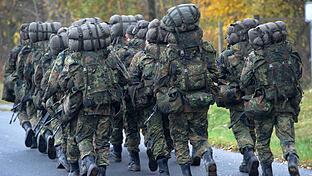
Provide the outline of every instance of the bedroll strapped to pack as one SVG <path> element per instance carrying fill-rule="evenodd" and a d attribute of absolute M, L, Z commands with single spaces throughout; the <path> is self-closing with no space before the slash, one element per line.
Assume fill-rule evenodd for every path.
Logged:
<path fill-rule="evenodd" d="M 70 27 L 68 31 L 68 48 L 73 51 L 94 51 L 105 48 L 110 45 L 111 41 L 110 35 L 110 31 L 109 27 L 105 22 L 97 24 L 95 23 L 87 23 L 83 25 L 79 26 Z"/>
<path fill-rule="evenodd" d="M 257 48 L 273 44 L 282 42 L 286 40 L 287 36 L 286 24 L 284 22 L 280 21 L 275 21 L 277 22 L 271 22 L 260 25 L 255 28 L 251 29 L 248 31 L 249 43 L 255 48 Z"/>
<path fill-rule="evenodd" d="M 169 32 L 164 30 L 164 29 L 160 27 L 160 21 L 157 19 L 153 19 L 155 20 L 151 21 L 148 27 L 148 30 L 146 34 L 146 39 L 149 43 L 164 44 L 168 43 L 168 40 Z"/>
<path fill-rule="evenodd" d="M 138 21 L 134 29 L 133 28 L 133 32 L 132 32 L 136 38 L 143 39 L 145 40 L 147 31 L 148 29 L 149 22 L 145 20 L 141 20 L 139 21 Z"/>
<path fill-rule="evenodd" d="M 177 31 L 182 32 L 194 30 L 198 26 L 200 17 L 200 12 L 198 8 L 195 4 L 180 4 L 180 5 L 172 7 L 173 8 L 168 9 L 167 14 L 162 18 L 161 22 L 161 26 L 166 30 L 171 32 L 175 32 Z"/>
<path fill-rule="evenodd" d="M 57 32 L 61 27 L 61 23 L 59 22 L 50 22 L 52 23 L 46 22 L 45 23 L 39 22 L 32 22 L 31 24 L 30 22 L 29 29 L 28 27 L 30 41 L 33 43 L 40 41 L 50 40 L 49 39 L 51 35 L 52 34 L 56 34 Z"/>
<path fill-rule="evenodd" d="M 109 23 L 111 26 L 111 34 L 113 38 L 119 37 L 123 37 L 126 33 L 127 29 L 130 25 L 136 24 L 139 20 L 143 20 L 143 16 L 141 15 L 137 15 L 135 16 L 131 15 L 125 16 L 127 15 L 112 15 L 114 16 L 110 17 Z"/>
<path fill-rule="evenodd" d="M 28 34 L 29 30 L 29 23 L 25 23 L 21 25 L 20 30 L 20 36 L 21 40 L 28 40 L 29 38 L 29 32 Z"/>
<path fill-rule="evenodd" d="M 79 20 L 72 23 L 71 26 L 78 26 L 88 23 L 102 23 L 103 21 L 98 17 L 94 17 L 92 18 L 87 18 L 79 19 Z"/>
<path fill-rule="evenodd" d="M 52 54 L 56 55 L 60 52 L 67 48 L 68 48 L 68 40 L 67 29 L 65 28 L 61 28 L 58 32 L 57 34 L 52 34 L 50 38 L 49 43 L 50 50 L 52 53 Z"/>
<path fill-rule="evenodd" d="M 255 28 L 259 24 L 258 20 L 249 18 L 247 18 L 242 21 L 238 21 L 232 24 L 228 27 L 227 36 L 227 40 L 230 45 L 233 45 L 239 42 L 245 41 L 248 40 L 248 32 L 251 28 Z"/>

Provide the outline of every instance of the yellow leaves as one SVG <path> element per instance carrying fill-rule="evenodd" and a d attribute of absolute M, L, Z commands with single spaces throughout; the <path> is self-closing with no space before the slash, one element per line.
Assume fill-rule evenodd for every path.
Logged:
<path fill-rule="evenodd" d="M 15 46 L 18 45 L 19 41 L 20 43 L 20 36 L 18 31 L 14 33 L 13 38 L 13 42 Z"/>

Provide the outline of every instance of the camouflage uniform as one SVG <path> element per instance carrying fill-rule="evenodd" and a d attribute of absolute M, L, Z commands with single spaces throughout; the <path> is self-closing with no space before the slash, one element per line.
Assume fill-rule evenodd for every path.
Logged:
<path fill-rule="evenodd" d="M 17 78 L 16 79 L 16 75 L 14 75 L 16 68 L 17 61 L 18 57 L 18 55 L 23 47 L 23 45 L 18 45 L 11 50 L 8 58 L 5 64 L 4 69 L 4 80 L 2 98 L 3 100 L 14 102 L 15 98 L 14 89 L 14 85 Z"/>
<path fill-rule="evenodd" d="M 89 170 L 96 157 L 96 165 L 100 167 L 106 167 L 109 163 L 108 157 L 109 155 L 109 141 L 111 130 L 111 123 L 112 117 L 115 113 L 114 102 L 120 101 L 120 90 L 118 90 L 118 79 L 116 75 L 116 65 L 111 58 L 107 58 L 108 54 L 108 50 L 104 49 L 94 52 L 75 52 L 70 54 L 65 60 L 65 64 L 62 73 L 67 74 L 69 79 L 67 86 L 72 91 L 81 92 L 83 95 L 83 107 L 78 109 L 77 122 L 75 140 L 77 142 L 80 154 L 80 158 L 82 159 L 82 170 Z M 101 65 L 102 70 L 97 70 L 92 74 L 87 72 L 95 61 L 97 66 Z M 95 100 L 95 97 L 92 98 L 88 96 L 93 96 L 93 93 L 96 93 L 96 97 L 101 96 L 100 99 Z M 109 91 L 109 95 L 102 93 Z M 89 74 L 86 78 L 85 74 Z M 72 86 L 69 85 L 72 81 Z M 87 91 L 85 86 L 88 86 Z M 98 82 L 100 78 L 102 81 Z"/>
<path fill-rule="evenodd" d="M 181 101 L 179 94 L 184 97 L 188 94 L 192 95 L 194 92 L 199 91 L 206 92 L 209 88 L 208 81 L 216 77 L 217 70 L 215 64 L 215 51 L 212 45 L 207 42 L 203 42 L 202 46 L 193 48 L 185 49 L 183 53 L 188 55 L 189 53 L 194 59 L 185 64 L 183 61 L 180 50 L 176 44 L 169 44 L 165 51 L 161 54 L 161 64 L 158 79 L 156 83 L 156 94 L 158 99 L 160 93 L 163 92 L 170 94 L 170 90 L 177 90 L 171 95 L 167 95 L 170 97 L 176 96 L 173 101 L 169 100 L 169 104 L 173 105 L 169 108 L 169 119 L 170 133 L 172 137 L 177 158 L 177 163 L 181 165 L 182 172 L 184 172 L 185 165 L 189 170 L 189 165 L 191 161 L 188 143 L 189 140 L 196 151 L 196 156 L 204 157 L 204 162 L 207 163 L 206 168 L 210 171 L 216 172 L 216 166 L 212 158 L 212 149 L 208 143 L 208 139 L 207 126 L 208 128 L 207 112 L 212 100 L 211 94 L 206 106 L 196 105 L 191 108 L 188 103 L 178 103 Z M 189 90 L 189 87 L 198 85 L 198 80 L 202 80 L 201 87 L 197 87 L 196 91 Z M 191 65 L 188 69 L 184 68 L 189 64 L 192 64 L 198 63 L 194 69 Z M 206 78 L 197 78 L 191 76 L 201 75 Z M 196 68 L 200 66 L 202 68 Z M 189 72 L 185 72 L 186 69 Z"/>
<path fill-rule="evenodd" d="M 220 75 L 220 78 L 230 84 L 234 83 L 239 86 L 239 81 L 241 74 L 242 69 L 244 65 L 244 58 L 248 56 L 249 52 L 251 51 L 251 47 L 247 41 L 243 42 L 240 42 L 236 44 L 229 47 L 229 49 L 223 52 L 217 62 Z M 233 124 L 232 129 L 234 135 L 237 141 L 239 149 L 242 154 L 244 153 L 244 148 L 248 147 L 249 148 L 254 149 L 255 142 L 255 138 L 254 123 L 252 119 L 248 119 L 249 124 L 245 124 L 240 118 L 241 115 L 244 110 L 243 102 L 229 106 L 231 123 Z M 248 95 L 253 90 L 250 88 L 248 88 L 252 90 L 246 90 Z"/>
<path fill-rule="evenodd" d="M 297 86 L 297 95 L 288 99 L 279 98 L 279 95 L 275 95 L 272 101 L 268 98 L 272 95 L 269 88 L 263 85 L 264 81 L 269 86 L 270 81 L 267 75 L 270 75 L 268 67 L 269 63 L 265 62 L 261 65 L 261 60 L 266 59 L 274 58 L 281 53 L 288 53 L 285 56 L 292 58 L 298 57 L 298 54 L 291 50 L 291 46 L 286 42 L 275 44 L 263 49 L 257 49 L 250 53 L 242 72 L 241 78 L 242 88 L 248 87 L 251 83 L 255 85 L 256 90 L 264 90 L 266 101 L 263 101 L 264 103 L 271 102 L 273 107 L 272 111 L 268 114 L 255 118 L 255 123 L 257 140 L 257 144 L 256 146 L 263 169 L 271 169 L 271 175 L 272 171 L 271 164 L 274 160 L 273 155 L 270 149 L 270 141 L 273 130 L 275 126 L 276 134 L 280 141 L 283 154 L 285 159 L 289 161 L 289 156 L 293 156 L 298 157 L 295 147 L 295 133 L 294 124 L 297 120 L 299 105 L 301 98 L 301 88 Z M 295 70 L 294 72 L 298 78 L 295 79 L 300 79 L 301 75 L 300 71 Z M 295 160 L 296 166 L 298 161 Z M 286 79 L 290 79 L 290 77 Z"/>
<path fill-rule="evenodd" d="M 155 104 L 155 99 L 153 95 L 153 86 L 155 78 L 154 72 L 155 74 L 159 65 L 157 58 L 161 52 L 165 49 L 165 45 L 148 44 L 145 49 L 145 55 L 136 60 L 135 56 L 132 61 L 129 69 L 131 77 L 132 84 L 142 84 L 142 88 L 140 85 L 134 95 L 143 94 L 138 97 L 132 97 L 132 102 L 136 99 L 140 102 L 145 102 L 143 107 L 135 107 L 140 112 L 138 118 L 136 121 L 138 125 L 138 131 L 143 128 L 147 129 L 144 135 L 145 143 L 148 149 L 152 151 L 154 159 L 161 157 L 169 158 L 170 156 L 171 148 L 170 144 L 167 144 L 168 135 L 170 140 L 170 136 L 167 132 L 167 135 L 165 132 L 167 128 L 165 124 L 167 116 L 163 115 L 158 111 L 156 111 L 152 118 L 148 122 L 145 128 L 144 123 L 153 111 L 153 108 Z M 136 103 L 134 101 L 134 107 Z M 148 102 L 145 101 L 148 100 Z"/>

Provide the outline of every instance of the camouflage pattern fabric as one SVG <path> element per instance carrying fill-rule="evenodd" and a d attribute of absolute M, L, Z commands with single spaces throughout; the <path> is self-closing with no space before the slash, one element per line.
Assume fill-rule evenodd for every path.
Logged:
<path fill-rule="evenodd" d="M 181 165 L 184 164 L 190 163 L 191 159 L 190 158 L 190 153 L 188 143 L 190 140 L 191 145 L 195 148 L 196 152 L 195 156 L 201 157 L 203 153 L 211 149 L 211 148 L 207 141 L 208 137 L 207 131 L 208 125 L 207 115 L 207 111 L 205 112 L 188 112 L 190 113 L 183 112 L 176 114 L 169 114 L 169 119 L 170 133 L 172 137 L 174 145 L 175 152 L 177 157 L 177 163 Z"/>
<path fill-rule="evenodd" d="M 244 66 L 244 60 L 246 56 L 247 58 L 249 53 L 252 49 L 248 42 L 240 42 L 231 46 L 226 50 L 221 53 L 221 55 L 217 61 L 217 64 L 220 75 L 220 79 L 225 81 L 228 84 L 234 84 L 239 85 L 239 82 L 242 70 Z M 244 105 L 242 101 L 239 103 L 233 104 L 226 108 L 230 108 L 230 115 L 231 123 L 235 125 L 232 126 L 232 130 L 237 142 L 240 151 L 243 155 L 244 149 L 246 147 L 250 148 L 254 148 L 256 139 L 255 135 L 254 122 L 252 118 L 248 118 L 249 126 L 239 119 L 244 109 Z M 252 92 L 252 89 L 247 91 Z M 253 88 L 248 88 L 251 89 Z"/>

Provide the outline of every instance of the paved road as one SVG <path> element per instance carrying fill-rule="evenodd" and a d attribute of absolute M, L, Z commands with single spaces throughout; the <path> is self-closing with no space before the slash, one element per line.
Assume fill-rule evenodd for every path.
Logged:
<path fill-rule="evenodd" d="M 12 125 L 8 124 L 11 114 L 10 112 L 0 112 L 0 176 L 65 176 L 66 172 L 63 170 L 56 169 L 56 162 L 48 159 L 46 155 L 40 153 L 34 149 L 29 149 L 25 148 L 23 142 L 24 132 L 17 122 Z M 214 151 L 214 155 L 218 168 L 218 175 L 244 176 L 248 174 L 242 174 L 237 171 L 241 160 L 241 154 L 215 149 Z M 141 146 L 142 151 L 141 158 L 142 172 L 133 173 L 127 172 L 127 165 L 128 159 L 126 150 L 123 151 L 123 163 L 113 163 L 109 166 L 107 176 L 156 176 L 158 172 L 152 173 L 147 169 L 147 157 L 143 146 Z M 273 166 L 275 175 L 282 176 L 288 176 L 287 165 L 275 162 Z M 174 154 L 173 157 L 169 162 L 171 176 L 177 176 L 181 175 L 179 167 L 175 162 Z M 192 170 L 194 176 L 204 176 L 204 168 L 200 166 L 198 167 L 193 167 Z M 308 175 L 312 176 L 312 170 L 301 169 L 301 175 Z"/>

